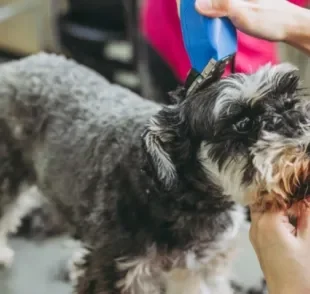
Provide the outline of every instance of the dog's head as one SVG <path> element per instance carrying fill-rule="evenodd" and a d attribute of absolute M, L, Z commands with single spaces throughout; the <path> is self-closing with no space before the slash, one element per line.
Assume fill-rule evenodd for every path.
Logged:
<path fill-rule="evenodd" d="M 213 183 L 220 187 L 224 194 L 242 203 L 247 203 L 253 199 L 251 196 L 255 195 L 255 203 L 260 202 L 262 206 L 271 200 L 278 203 L 284 203 L 293 198 L 310 195 L 310 185 L 307 192 L 310 167 L 310 101 L 301 87 L 297 69 L 289 64 L 282 64 L 275 66 L 267 65 L 251 75 L 235 74 L 218 82 L 194 95 L 185 99 L 177 104 L 163 109 L 151 119 L 143 137 L 145 148 L 150 158 L 158 179 L 168 190 L 182 183 L 188 173 L 195 173 L 199 168 L 203 171 L 206 181 L 211 179 Z"/>

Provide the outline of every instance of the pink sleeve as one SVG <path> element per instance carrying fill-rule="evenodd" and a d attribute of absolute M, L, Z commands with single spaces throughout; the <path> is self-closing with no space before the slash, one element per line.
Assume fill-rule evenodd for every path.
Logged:
<path fill-rule="evenodd" d="M 274 43 L 252 37 L 238 31 L 238 50 L 236 56 L 236 69 L 235 67 L 236 72 L 245 73 L 250 73 L 255 71 L 261 66 L 267 63 L 275 64 L 278 62 L 277 49 L 277 45 Z M 229 74 L 228 69 L 224 74 Z"/>
<path fill-rule="evenodd" d="M 290 0 L 290 2 L 299 6 L 306 7 L 308 4 L 309 6 L 309 0 Z"/>

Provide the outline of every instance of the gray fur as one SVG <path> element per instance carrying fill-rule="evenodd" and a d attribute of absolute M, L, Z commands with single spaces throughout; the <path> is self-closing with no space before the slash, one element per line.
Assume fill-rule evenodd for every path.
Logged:
<path fill-rule="evenodd" d="M 76 293 L 83 294 L 160 294 L 167 289 L 167 280 L 181 282 L 187 281 L 190 291 L 203 291 L 214 294 L 232 294 L 229 271 L 238 232 L 243 220 L 243 210 L 235 201 L 244 203 L 246 194 L 255 186 L 255 176 L 258 172 L 252 157 L 261 154 L 264 129 L 292 139 L 294 135 L 289 127 L 292 123 L 285 117 L 281 126 L 273 117 L 277 115 L 284 117 L 282 104 L 277 103 L 292 96 L 301 103 L 303 96 L 299 97 L 298 80 L 294 69 L 289 66 L 267 67 L 252 75 L 234 75 L 201 91 L 194 96 L 182 100 L 176 105 L 165 107 L 139 97 L 128 90 L 109 83 L 95 72 L 62 57 L 45 54 L 39 54 L 22 60 L 2 65 L 0 69 L 0 132 L 0 141 L 10 145 L 9 150 L 16 152 L 18 160 L 9 159 L 10 171 L 24 171 L 17 178 L 9 177 L 19 187 L 23 185 L 37 185 L 43 195 L 53 202 L 71 226 L 72 232 L 80 238 L 87 249 L 75 268 Z M 251 109 L 260 106 L 263 123 L 257 121 L 258 129 L 253 138 L 240 130 L 240 106 Z M 294 107 L 296 127 L 300 121 L 309 121 L 303 109 Z M 9 200 L 16 198 L 16 191 L 12 189 Z M 5 177 L 0 177 L 0 184 L 4 182 Z M 3 166 L 0 171 L 7 171 L 7 167 Z M 251 150 L 258 150 L 256 155 Z"/>

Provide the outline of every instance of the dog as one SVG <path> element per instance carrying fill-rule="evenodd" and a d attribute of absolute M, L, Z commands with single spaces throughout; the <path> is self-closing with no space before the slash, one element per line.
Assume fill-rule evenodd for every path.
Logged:
<path fill-rule="evenodd" d="M 0 159 L 5 163 L 0 166 L 0 185 L 7 188 L 1 196 L 14 206 L 23 187 L 35 187 L 63 213 L 73 234 L 79 237 L 83 245 L 82 251 L 75 255 L 71 265 L 75 294 L 156 294 L 167 293 L 178 287 L 177 293 L 233 293 L 230 269 L 236 247 L 238 232 L 244 220 L 243 205 L 252 204 L 261 209 L 269 209 L 274 205 L 287 205 L 304 198 L 307 193 L 309 161 L 308 155 L 309 137 L 309 99 L 300 82 L 297 69 L 288 64 L 266 65 L 253 74 L 234 74 L 207 87 L 202 87 L 196 94 L 186 97 L 182 88 L 171 95 L 178 101 L 170 106 L 163 106 L 142 98 L 126 89 L 112 84 L 93 71 L 61 56 L 42 53 L 0 65 Z"/>
<path fill-rule="evenodd" d="M 21 218 L 21 224 L 18 228 L 17 232 L 12 236 L 14 237 L 16 236 L 24 238 L 35 241 L 41 241 L 46 240 L 52 237 L 65 235 L 69 232 L 67 226 L 65 219 L 61 213 L 57 210 L 55 206 L 42 195 L 40 195 L 40 202 L 28 212 L 25 216 Z M 71 237 L 74 239 L 74 236 Z"/>

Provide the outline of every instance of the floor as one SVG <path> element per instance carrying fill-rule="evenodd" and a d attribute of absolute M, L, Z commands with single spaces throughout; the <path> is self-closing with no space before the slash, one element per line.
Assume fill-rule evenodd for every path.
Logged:
<path fill-rule="evenodd" d="M 0 270 L 0 294 L 70 294 L 70 285 L 64 281 L 64 266 L 70 255 L 73 250 L 74 245 L 65 237 L 61 237 L 42 242 L 31 242 L 23 239 L 17 238 L 12 239 L 12 245 L 16 252 L 15 262 L 13 266 L 10 270 Z M 260 285 L 261 279 L 261 273 L 253 251 L 248 240 L 248 228 L 246 227 L 241 231 L 240 242 L 240 246 L 239 255 L 237 256 L 233 271 L 235 279 L 246 286 Z"/>
<path fill-rule="evenodd" d="M 64 281 L 64 277 L 63 270 L 72 250 L 72 245 L 69 246 L 67 238 L 63 237 L 59 237 L 42 242 L 31 242 L 27 240 L 19 238 L 14 238 L 11 242 L 16 254 L 14 263 L 11 269 L 6 270 L 2 269 L 0 272 L 0 294 L 70 294 L 70 285 Z"/>

